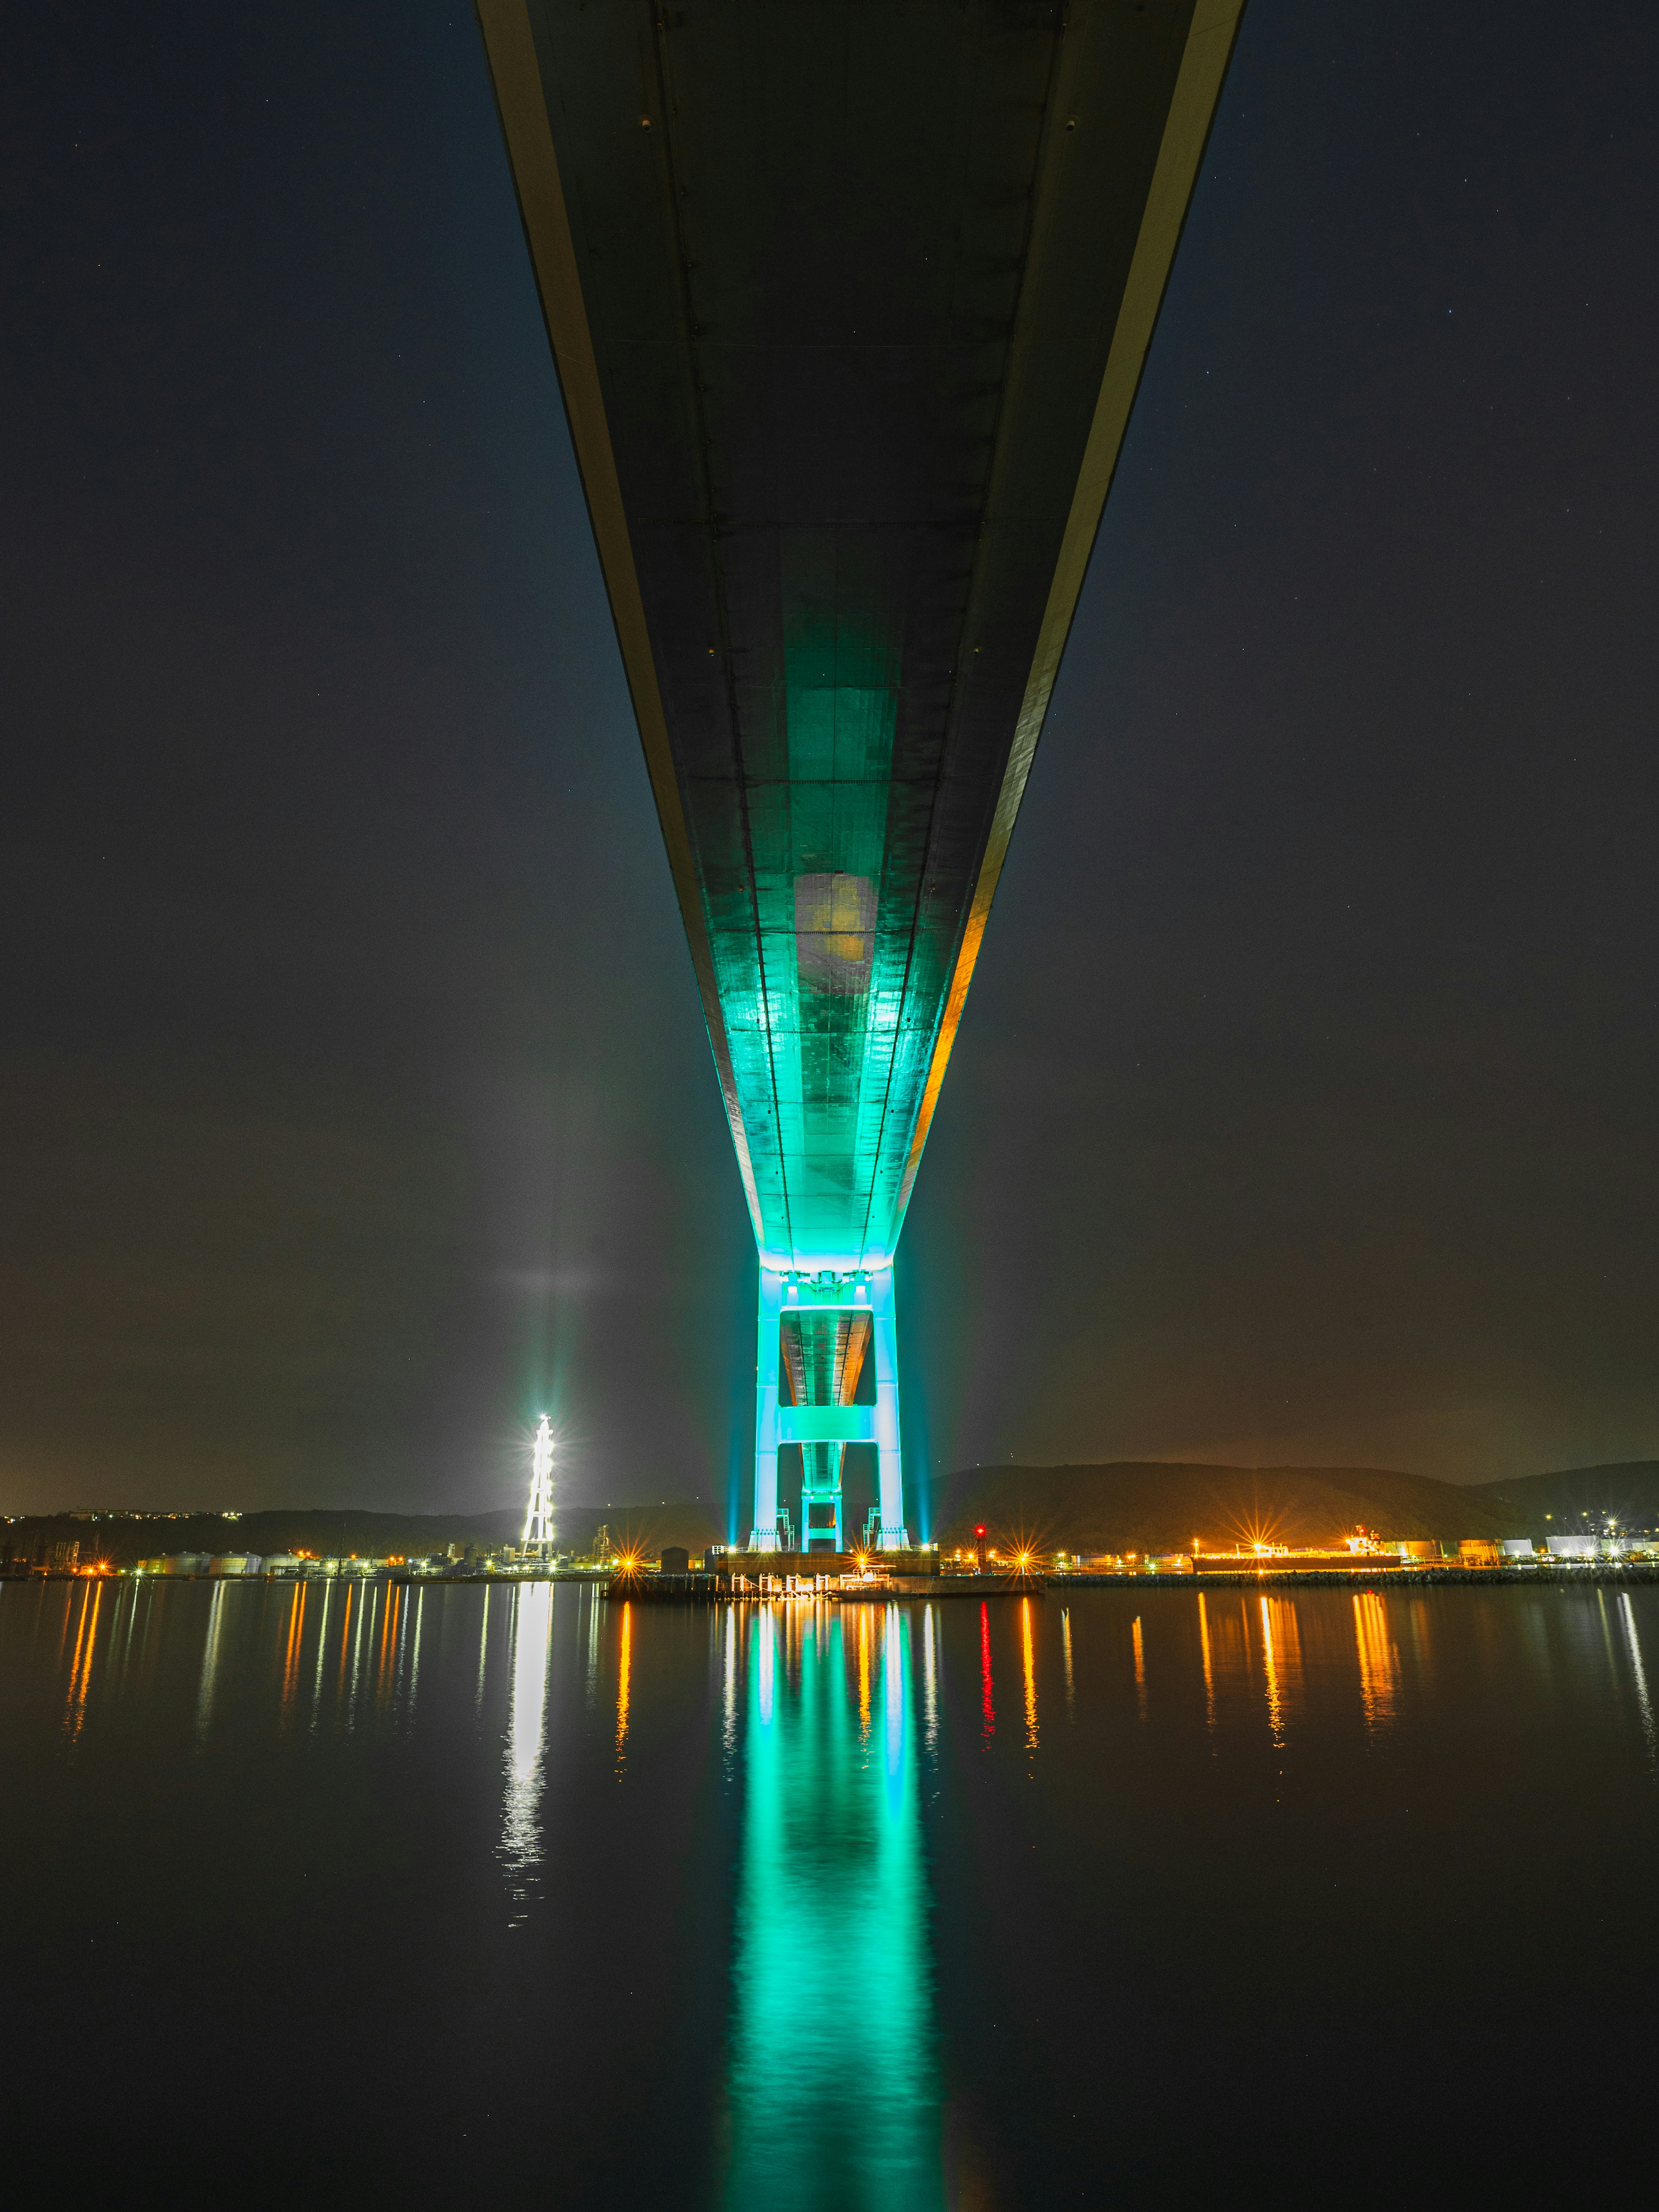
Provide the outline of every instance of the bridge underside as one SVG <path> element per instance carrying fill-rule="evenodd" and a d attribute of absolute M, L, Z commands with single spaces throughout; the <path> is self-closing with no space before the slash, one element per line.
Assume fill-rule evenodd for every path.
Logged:
<path fill-rule="evenodd" d="M 876 1443 L 881 1468 L 875 1542 L 904 1541 L 890 1263 L 1237 27 L 1240 0 L 1073 0 L 1066 9 L 1024 0 L 478 0 L 504 132 L 760 1255 L 756 1541 L 775 1543 L 778 1449 L 803 1444 L 803 1533 L 842 1529 L 839 1462 L 847 1442 Z M 875 1405 L 851 1403 L 847 1376 L 871 1365 Z"/>

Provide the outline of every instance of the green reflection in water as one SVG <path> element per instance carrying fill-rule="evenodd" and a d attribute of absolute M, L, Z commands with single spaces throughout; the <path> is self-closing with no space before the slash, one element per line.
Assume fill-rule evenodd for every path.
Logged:
<path fill-rule="evenodd" d="M 857 1607 L 854 1619 L 824 1607 L 811 1615 L 761 1609 L 751 1618 L 744 1721 L 744 1805 L 736 1919 L 732 2037 L 729 2072 L 730 2160 L 725 2203 L 737 2208 L 879 2208 L 892 2212 L 944 2204 L 927 1881 L 921 1851 L 919 1761 L 913 1714 L 909 1620 L 896 1608 Z M 797 1680 L 786 1644 L 799 1636 Z"/>

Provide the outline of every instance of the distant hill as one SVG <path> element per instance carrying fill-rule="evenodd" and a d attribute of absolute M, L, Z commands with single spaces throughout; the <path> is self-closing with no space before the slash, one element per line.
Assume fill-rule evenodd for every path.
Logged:
<path fill-rule="evenodd" d="M 987 1466 L 949 1474 L 933 1486 L 933 1534 L 947 1549 L 970 1542 L 975 1523 L 983 1522 L 996 1540 L 1023 1537 L 1045 1550 L 1140 1553 L 1188 1549 L 1195 1534 L 1206 1547 L 1222 1548 L 1252 1536 L 1292 1543 L 1334 1542 L 1359 1522 L 1383 1535 L 1455 1541 L 1468 1536 L 1548 1536 L 1612 1517 L 1628 1528 L 1659 1528 L 1659 1461 L 1643 1461 L 1463 1486 L 1393 1470 L 1333 1468 L 1241 1468 L 1199 1463 L 1129 1462 L 1059 1467 Z M 31 1557 L 40 1543 L 79 1537 L 83 1559 L 103 1555 L 119 1564 L 168 1552 L 308 1551 L 321 1554 L 413 1555 L 442 1551 L 452 1542 L 489 1547 L 517 1539 L 523 1516 L 516 1509 L 477 1515 L 400 1515 L 348 1509 L 293 1509 L 248 1513 L 234 1522 L 217 1516 L 79 1518 L 55 1514 L 0 1523 L 0 1550 Z M 705 1502 L 562 1507 L 556 1520 L 562 1548 L 586 1551 L 600 1523 L 651 1554 L 672 1544 L 697 1553 L 725 1535 L 724 1516 Z"/>
<path fill-rule="evenodd" d="M 1330 1543 L 1362 1524 L 1385 1536 L 1450 1540 L 1527 1534 L 1525 1510 L 1505 1497 L 1402 1472 L 1360 1468 L 1268 1468 L 1250 1469 L 1202 1464 L 1128 1462 L 1066 1467 L 985 1466 L 946 1477 L 935 1486 L 933 1534 L 945 1550 L 969 1542 L 975 1523 L 983 1522 L 994 1538 L 1019 1536 L 1046 1550 L 1140 1553 L 1190 1549 L 1196 1535 L 1208 1549 L 1255 1539 L 1291 1543 Z"/>
<path fill-rule="evenodd" d="M 1489 1498 L 1523 1516 L 1526 1533 L 1535 1537 L 1572 1532 L 1572 1524 L 1593 1523 L 1599 1532 L 1605 1520 L 1614 1520 L 1623 1528 L 1645 1529 L 1659 1528 L 1659 1461 L 1647 1460 L 1522 1477 L 1473 1486 L 1468 1494 Z"/>
<path fill-rule="evenodd" d="M 66 1514 L 27 1516 L 0 1526 L 0 1552 L 30 1557 L 40 1543 L 79 1539 L 82 1560 L 106 1557 L 117 1565 L 178 1552 L 275 1553 L 299 1550 L 325 1556 L 416 1556 L 442 1552 L 453 1542 L 486 1549 L 518 1539 L 524 1521 L 521 1510 L 508 1510 L 478 1515 L 400 1515 L 348 1509 L 285 1509 L 246 1513 L 234 1520 L 217 1515 L 76 1517 Z M 556 1517 L 561 1548 L 584 1551 L 600 1524 L 608 1524 L 614 1537 L 638 1542 L 649 1551 L 676 1543 L 700 1551 L 722 1535 L 711 1507 L 682 1504 L 572 1507 Z"/>

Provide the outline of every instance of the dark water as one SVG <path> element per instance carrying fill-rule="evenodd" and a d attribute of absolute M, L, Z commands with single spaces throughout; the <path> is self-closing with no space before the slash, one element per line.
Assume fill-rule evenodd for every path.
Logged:
<path fill-rule="evenodd" d="M 625 2204 L 824 2208 L 1188 2203 L 1208 2195 L 1460 2200 L 1558 2174 L 1578 2194 L 1645 2131 L 1652 2069 L 1659 1872 L 1659 1590 L 1589 1587 L 1276 1595 L 1112 1589 L 1038 1601 L 700 1611 L 607 1604 L 579 1585 L 389 1589 L 58 1583 L 0 1587 L 0 1729 L 9 2170 L 179 2202 Z"/>

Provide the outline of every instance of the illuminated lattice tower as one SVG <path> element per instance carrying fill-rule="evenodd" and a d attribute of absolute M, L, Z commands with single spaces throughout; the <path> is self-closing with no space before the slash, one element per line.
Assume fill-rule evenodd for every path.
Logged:
<path fill-rule="evenodd" d="M 545 1415 L 541 1418 L 532 1448 L 532 1478 L 522 1544 L 523 1551 L 545 1555 L 552 1550 L 555 1538 L 552 1489 L 553 1446 L 549 1419 Z"/>

